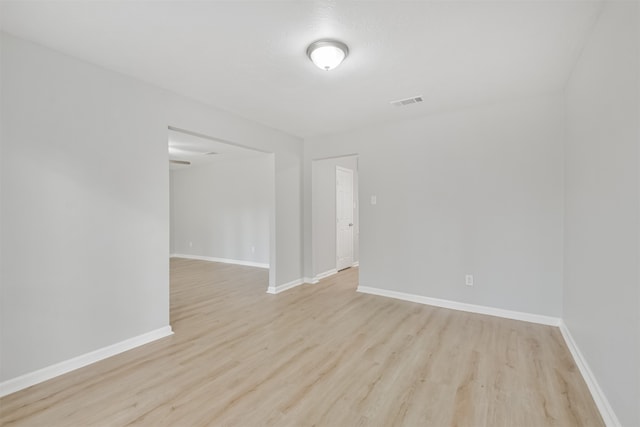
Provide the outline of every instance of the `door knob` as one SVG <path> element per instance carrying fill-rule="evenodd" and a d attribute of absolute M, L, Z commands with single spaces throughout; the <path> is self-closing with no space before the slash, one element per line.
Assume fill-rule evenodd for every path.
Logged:
<path fill-rule="evenodd" d="M 349 225 L 351 228 L 354 224 L 353 223 L 349 223 Z"/>

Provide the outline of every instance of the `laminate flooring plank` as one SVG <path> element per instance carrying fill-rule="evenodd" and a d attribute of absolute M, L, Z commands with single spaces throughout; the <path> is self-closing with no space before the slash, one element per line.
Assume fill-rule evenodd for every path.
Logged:
<path fill-rule="evenodd" d="M 0 426 L 315 426 L 344 427 L 431 426 L 485 427 L 603 426 L 603 422 L 558 328 L 423 305 L 357 293 L 358 268 L 347 269 L 314 285 L 302 285 L 277 295 L 266 294 L 268 271 L 263 269 L 202 261 L 171 259 L 171 324 L 175 334 L 7 396 L 0 399 Z"/>

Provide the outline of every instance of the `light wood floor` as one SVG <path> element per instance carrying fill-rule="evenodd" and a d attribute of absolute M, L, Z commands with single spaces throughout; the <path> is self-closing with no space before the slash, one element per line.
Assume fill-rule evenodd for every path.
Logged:
<path fill-rule="evenodd" d="M 557 328 L 449 310 L 356 293 L 358 269 L 348 269 L 315 285 L 304 285 L 278 295 L 267 295 L 267 270 L 199 261 L 174 259 L 171 263 L 171 323 L 176 334 L 0 399 L 0 424 L 4 426 L 116 426 L 137 425 L 160 426 L 497 426 L 602 426 L 602 420 Z"/>

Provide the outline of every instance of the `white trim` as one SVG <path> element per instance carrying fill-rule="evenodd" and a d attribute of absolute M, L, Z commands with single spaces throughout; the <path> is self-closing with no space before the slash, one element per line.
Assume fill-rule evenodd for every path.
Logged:
<path fill-rule="evenodd" d="M 320 273 L 315 276 L 315 280 L 318 281 L 322 280 L 335 274 L 337 274 L 337 269 L 333 268 L 335 269 L 331 269 L 322 273 Z"/>
<path fill-rule="evenodd" d="M 262 268 L 268 268 L 270 267 L 268 263 L 262 263 L 250 261 L 222 258 L 205 256 L 185 254 L 171 254 L 170 257 L 173 258 L 182 258 L 215 262 L 226 263 L 247 266 Z"/>
<path fill-rule="evenodd" d="M 0 397 L 10 394 L 69 372 L 83 367 L 118 354 L 173 334 L 171 326 L 166 326 L 128 339 L 67 360 L 20 376 L 0 383 Z"/>
<path fill-rule="evenodd" d="M 272 294 L 277 294 L 285 291 L 305 283 L 304 279 L 300 278 L 302 279 L 297 279 L 287 283 L 273 287 L 271 286 L 268 287 L 267 293 Z"/>
<path fill-rule="evenodd" d="M 517 320 L 553 326 L 559 326 L 561 319 L 559 318 L 523 312 L 514 311 L 491 307 L 471 304 L 448 300 L 434 298 L 371 287 L 363 286 L 358 286 L 357 291 L 364 293 L 393 298 L 413 302 L 434 306 L 463 311 L 488 315 Z"/>
<path fill-rule="evenodd" d="M 359 261 L 355 261 L 354 263 L 353 261 L 352 267 L 359 267 Z"/>
<path fill-rule="evenodd" d="M 304 283 L 313 284 L 317 284 L 321 280 L 337 273 L 338 272 L 335 268 L 330 270 L 329 270 L 319 274 L 314 277 L 304 277 L 303 280 Z"/>
<path fill-rule="evenodd" d="M 594 375 L 573 338 L 564 320 L 560 320 L 559 328 L 576 364 L 586 383 L 605 423 L 606 427 L 620 427 L 621 424 L 609 403 L 604 393 L 600 387 Z"/>

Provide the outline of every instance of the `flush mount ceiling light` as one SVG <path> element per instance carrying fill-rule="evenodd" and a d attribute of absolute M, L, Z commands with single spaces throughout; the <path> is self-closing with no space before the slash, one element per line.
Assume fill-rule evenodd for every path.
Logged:
<path fill-rule="evenodd" d="M 347 45 L 341 42 L 335 40 L 323 39 L 315 42 L 310 45 L 307 50 L 307 55 L 314 64 L 321 69 L 327 71 L 334 69 L 346 58 L 349 52 Z"/>

